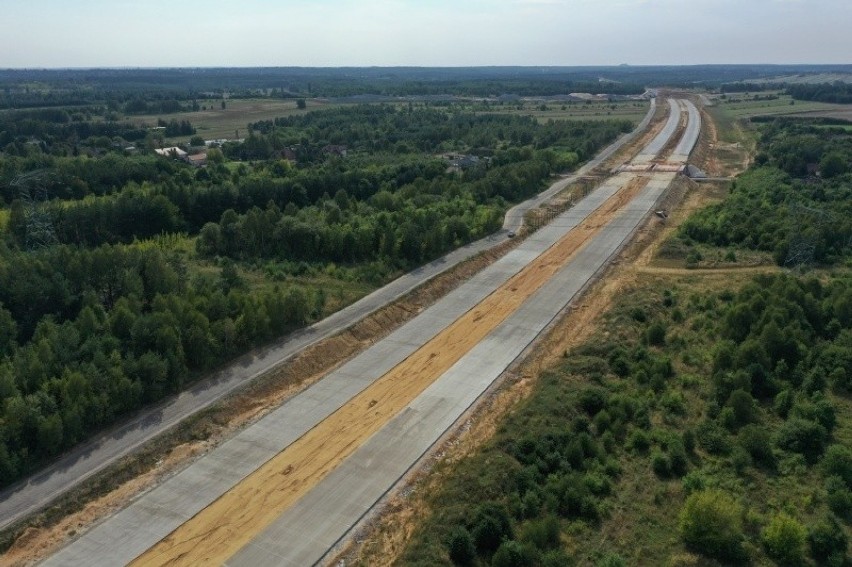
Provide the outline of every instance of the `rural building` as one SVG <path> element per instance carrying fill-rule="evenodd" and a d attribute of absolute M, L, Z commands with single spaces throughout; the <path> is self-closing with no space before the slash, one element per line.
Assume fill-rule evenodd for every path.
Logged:
<path fill-rule="evenodd" d="M 166 147 L 168 148 L 155 149 L 154 151 L 159 155 L 165 157 L 172 157 L 176 159 L 184 159 L 188 156 L 187 152 L 178 147 Z"/>
<path fill-rule="evenodd" d="M 196 167 L 203 167 L 207 165 L 207 153 L 197 153 L 196 154 L 190 155 L 185 158 L 188 163 Z"/>

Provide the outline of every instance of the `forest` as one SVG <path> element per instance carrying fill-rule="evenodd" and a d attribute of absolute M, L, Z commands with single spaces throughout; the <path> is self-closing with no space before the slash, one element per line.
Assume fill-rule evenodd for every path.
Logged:
<path fill-rule="evenodd" d="M 399 274 L 499 228 L 506 208 L 544 188 L 553 174 L 573 168 L 633 125 L 623 121 L 540 123 L 529 117 L 473 113 L 450 106 L 354 105 L 249 125 L 247 139 L 209 150 L 206 168 L 155 155 L 144 145 L 129 153 L 126 144 L 140 139 L 133 128 L 70 108 L 27 110 L 0 116 L 0 257 L 0 487 L 9 484 L 128 415 L 173 394 L 237 356 L 342 307 Z M 441 155 L 449 151 L 477 157 L 472 167 L 455 171 Z M 164 127 L 188 132 L 192 125 L 168 121 Z M 345 145 L 346 155 L 327 151 L 327 147 Z"/>
<path fill-rule="evenodd" d="M 764 127 L 760 142 L 761 162 L 737 180 L 729 199 L 689 216 L 677 238 L 706 239 L 710 245 L 766 247 L 783 263 L 793 242 L 791 208 L 796 203 L 840 212 L 829 228 L 815 221 L 804 230 L 817 250 L 804 273 L 768 269 L 758 276 L 741 275 L 675 277 L 648 275 L 617 300 L 591 338 L 566 353 L 564 360 L 542 374 L 531 393 L 498 424 L 495 437 L 463 459 L 438 465 L 436 482 L 414 490 L 423 507 L 399 563 L 406 565 L 594 565 L 604 567 L 635 565 L 849 565 L 849 536 L 852 519 L 852 450 L 849 443 L 852 421 L 852 279 L 848 273 L 850 244 L 836 239 L 848 237 L 850 175 L 840 172 L 803 181 L 793 158 L 819 140 L 823 141 L 806 160 L 821 163 L 835 151 L 848 163 L 852 150 L 840 132 L 819 136 L 807 125 L 783 121 Z"/>
<path fill-rule="evenodd" d="M 794 99 L 812 101 L 843 104 L 848 104 L 852 103 L 852 84 L 840 82 L 833 83 L 813 84 L 803 84 L 789 85 L 786 90 Z"/>
<path fill-rule="evenodd" d="M 75 106 L 97 104 L 113 110 L 124 110 L 131 114 L 179 112 L 222 99 L 225 93 L 232 97 L 348 97 L 366 95 L 406 97 L 453 96 L 474 97 L 498 97 L 502 95 L 543 96 L 575 92 L 604 93 L 618 95 L 641 94 L 647 86 L 666 86 L 690 88 L 700 85 L 710 88 L 788 75 L 850 72 L 850 65 L 710 65 L 670 66 L 621 65 L 590 67 L 512 67 L 438 68 L 416 67 L 351 68 L 213 68 L 42 70 L 38 69 L 0 70 L 0 109 L 16 109 Z"/>
<path fill-rule="evenodd" d="M 778 119 L 761 127 L 760 150 L 755 159 L 755 166 L 737 179 L 732 186 L 730 197 L 720 204 L 704 209 L 686 221 L 681 230 L 681 237 L 687 243 L 694 242 L 759 250 L 771 253 L 778 265 L 794 267 L 800 264 L 828 265 L 848 260 L 852 251 L 852 178 L 849 173 L 852 165 L 852 133 L 842 128 L 788 119 Z"/>

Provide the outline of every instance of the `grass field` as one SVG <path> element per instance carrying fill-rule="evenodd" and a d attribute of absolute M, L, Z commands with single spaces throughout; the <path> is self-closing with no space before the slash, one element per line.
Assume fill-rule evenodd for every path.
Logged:
<path fill-rule="evenodd" d="M 221 109 L 219 101 L 205 101 L 213 106 L 206 110 L 185 112 L 165 115 L 146 115 L 128 117 L 135 124 L 145 124 L 150 127 L 156 126 L 158 119 L 179 121 L 188 120 L 197 129 L 197 134 L 206 139 L 241 138 L 247 136 L 247 123 L 255 122 L 329 107 L 333 105 L 312 100 L 307 101 L 307 110 L 298 110 L 295 100 L 249 99 L 231 99 L 226 101 L 226 109 Z M 189 136 L 169 138 L 177 142 L 187 141 Z"/>
<path fill-rule="evenodd" d="M 133 123 L 153 127 L 158 123 L 158 119 L 179 121 L 188 120 L 203 139 L 241 138 L 247 135 L 247 124 L 310 111 L 339 107 L 340 104 L 308 99 L 306 110 L 298 110 L 295 100 L 245 99 L 226 100 L 226 109 L 221 109 L 218 101 L 205 101 L 213 106 L 195 113 L 191 111 L 164 115 L 145 115 L 128 117 Z M 643 118 L 648 108 L 648 103 L 632 101 L 598 102 L 547 103 L 542 110 L 542 103 L 524 102 L 510 105 L 485 107 L 480 104 L 459 103 L 453 107 L 469 111 L 526 116 L 531 116 L 543 123 L 549 120 L 611 120 L 622 119 L 637 123 Z M 170 142 L 179 143 L 188 141 L 190 136 L 169 137 Z M 405 106 L 409 103 L 398 103 Z"/>
<path fill-rule="evenodd" d="M 542 122 L 549 120 L 609 120 L 622 119 L 637 123 L 645 116 L 649 107 L 647 102 L 626 101 L 618 102 L 596 102 L 586 103 L 582 102 L 562 103 L 545 103 L 542 110 L 542 103 L 525 102 L 517 105 L 508 105 L 501 107 L 492 107 L 489 113 L 531 116 Z"/>
<path fill-rule="evenodd" d="M 10 213 L 9 209 L 0 209 L 0 230 L 4 230 L 8 222 Z"/>
<path fill-rule="evenodd" d="M 834 111 L 849 108 L 845 105 L 841 105 L 817 102 L 795 101 L 789 96 L 781 94 L 777 100 L 746 100 L 731 94 L 727 100 L 717 100 L 717 108 L 721 109 L 724 113 L 734 118 L 747 118 L 768 115 L 777 116 L 820 111 Z"/>

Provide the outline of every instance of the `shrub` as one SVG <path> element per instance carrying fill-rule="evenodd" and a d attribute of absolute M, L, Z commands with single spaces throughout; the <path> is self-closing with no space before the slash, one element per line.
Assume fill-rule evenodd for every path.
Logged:
<path fill-rule="evenodd" d="M 785 513 L 781 513 L 774 517 L 762 532 L 761 538 L 768 555 L 782 565 L 800 565 L 804 559 L 806 537 L 807 533 L 805 527 L 796 520 Z"/>
<path fill-rule="evenodd" d="M 852 519 L 852 491 L 847 487 L 842 478 L 836 476 L 832 476 L 827 479 L 825 484 L 827 496 L 827 502 L 831 510 L 840 517 L 846 520 Z"/>
<path fill-rule="evenodd" d="M 757 410 L 755 402 L 751 394 L 741 389 L 733 391 L 727 401 L 727 406 L 731 408 L 735 422 L 737 427 L 753 422 L 757 420 Z"/>
<path fill-rule="evenodd" d="M 450 558 L 455 565 L 468 565 L 472 563 L 476 557 L 476 550 L 472 536 L 466 528 L 459 526 L 452 530 L 448 539 L 447 545 Z"/>
<path fill-rule="evenodd" d="M 677 477 L 680 477 L 686 474 L 688 466 L 688 459 L 686 450 L 680 439 L 674 439 L 668 444 L 668 448 L 670 469 L 670 474 Z"/>
<path fill-rule="evenodd" d="M 651 465 L 652 469 L 656 475 L 662 478 L 665 478 L 669 476 L 671 472 L 671 464 L 667 455 L 659 449 L 655 449 L 651 455 Z"/>
<path fill-rule="evenodd" d="M 707 490 L 694 493 L 688 497 L 679 517 L 679 528 L 681 536 L 686 545 L 695 551 L 723 561 L 739 562 L 744 559 L 742 523 L 742 507 L 727 494 L 716 490 Z"/>
<path fill-rule="evenodd" d="M 728 435 L 716 422 L 708 420 L 702 423 L 699 427 L 697 435 L 700 445 L 709 453 L 719 455 L 727 454 L 731 449 Z"/>
<path fill-rule="evenodd" d="M 776 442 L 779 448 L 792 452 L 802 454 L 809 463 L 815 463 L 824 450 L 828 437 L 828 433 L 824 427 L 816 422 L 799 418 L 791 418 L 777 431 Z"/>
<path fill-rule="evenodd" d="M 640 453 L 646 452 L 650 446 L 650 440 L 648 435 L 643 429 L 633 429 L 630 433 L 627 440 L 626 445 L 628 449 Z"/>
<path fill-rule="evenodd" d="M 826 476 L 836 476 L 842 479 L 848 488 L 852 488 L 852 450 L 846 446 L 834 444 L 828 447 L 822 460 L 822 466 Z"/>
<path fill-rule="evenodd" d="M 605 407 L 607 399 L 606 394 L 601 388 L 587 388 L 580 393 L 579 400 L 580 406 L 590 415 L 595 415 Z"/>
<path fill-rule="evenodd" d="M 751 457 L 754 462 L 765 466 L 772 467 L 775 463 L 775 458 L 771 448 L 771 440 L 769 432 L 766 428 L 756 425 L 747 425 L 740 430 L 737 440 L 739 444 Z"/>
<path fill-rule="evenodd" d="M 645 333 L 645 338 L 648 345 L 658 346 L 662 346 L 665 344 L 666 330 L 666 326 L 661 321 L 656 321 L 648 327 Z"/>
<path fill-rule="evenodd" d="M 535 552 L 528 547 L 516 541 L 506 541 L 500 545 L 493 557 L 491 565 L 494 567 L 515 567 L 525 565 L 532 565 L 535 561 Z"/>
<path fill-rule="evenodd" d="M 822 564 L 842 566 L 845 560 L 847 545 L 847 536 L 834 517 L 829 515 L 819 521 L 809 529 L 808 538 L 812 557 Z"/>
<path fill-rule="evenodd" d="M 561 529 L 559 519 L 553 516 L 549 516 L 541 520 L 530 522 L 523 530 L 521 536 L 521 540 L 526 543 L 530 544 L 536 548 L 542 550 L 554 548 L 558 547 L 560 543 L 560 535 Z"/>
<path fill-rule="evenodd" d="M 601 559 L 596 563 L 596 567 L 626 567 L 626 563 L 624 559 L 618 554 L 614 553 L 609 553 Z"/>
<path fill-rule="evenodd" d="M 476 547 L 480 552 L 491 553 L 504 541 L 513 537 L 513 533 L 509 516 L 504 507 L 494 502 L 487 502 L 478 508 L 473 525 L 470 531 Z"/>

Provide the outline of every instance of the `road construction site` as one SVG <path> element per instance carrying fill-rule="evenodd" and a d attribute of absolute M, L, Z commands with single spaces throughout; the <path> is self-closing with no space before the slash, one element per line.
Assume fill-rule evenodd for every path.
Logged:
<path fill-rule="evenodd" d="M 500 259 L 391 334 L 166 481 L 76 539 L 46 562 L 51 565 L 137 564 L 142 565 L 309 565 L 321 562 L 449 429 L 530 347 L 538 336 L 605 267 L 650 213 L 678 173 L 670 170 L 684 165 L 700 131 L 700 115 L 690 101 L 669 101 L 669 121 L 630 165 L 657 164 L 671 169 L 619 172 Z M 678 130 L 684 132 L 675 147 L 673 137 Z"/>

